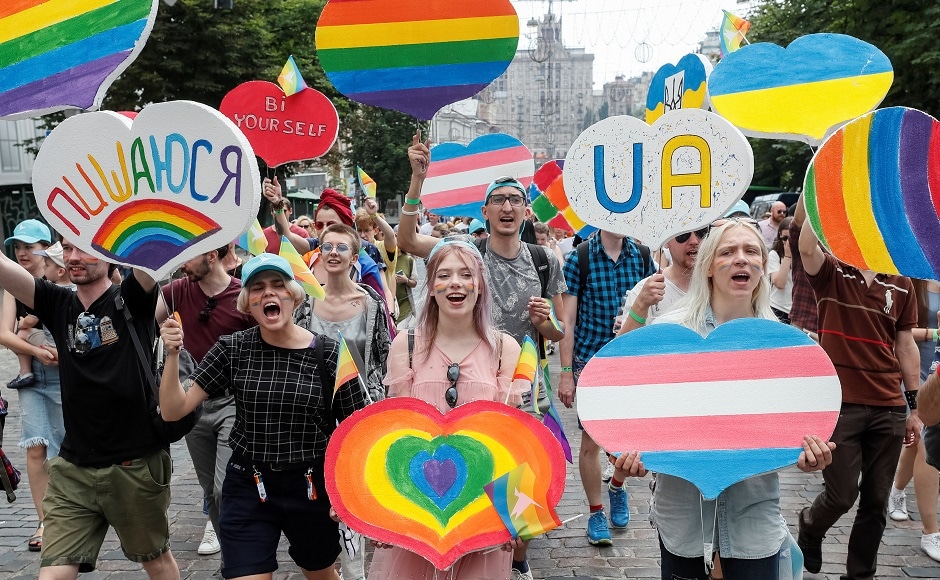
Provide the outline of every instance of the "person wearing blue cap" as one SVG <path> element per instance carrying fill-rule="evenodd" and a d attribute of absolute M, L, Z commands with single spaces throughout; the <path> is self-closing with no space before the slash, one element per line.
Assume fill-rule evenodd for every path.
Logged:
<path fill-rule="evenodd" d="M 168 355 L 160 387 L 161 413 L 168 422 L 184 417 L 209 397 L 231 392 L 235 399 L 236 419 L 229 441 L 232 451 L 223 485 L 219 532 L 222 550 L 222 577 L 231 578 L 271 574 L 278 567 L 276 552 L 282 531 L 290 543 L 289 554 L 308 579 L 338 580 L 333 565 L 340 551 L 337 522 L 330 518 L 330 503 L 324 484 L 324 461 L 328 440 L 336 424 L 369 402 L 357 379 L 346 381 L 334 393 L 339 349 L 337 341 L 312 332 L 294 323 L 293 313 L 306 297 L 286 258 L 263 253 L 244 264 L 237 308 L 253 317 L 259 325 L 221 337 L 196 367 L 189 390 L 184 390 L 177 373 L 184 333 L 181 324 L 172 317 L 162 324 L 161 333 Z"/>
<path fill-rule="evenodd" d="M 488 233 L 485 224 L 480 220 L 475 218 L 470 221 L 469 227 L 469 234 L 475 239 L 484 239 L 488 237 Z"/>

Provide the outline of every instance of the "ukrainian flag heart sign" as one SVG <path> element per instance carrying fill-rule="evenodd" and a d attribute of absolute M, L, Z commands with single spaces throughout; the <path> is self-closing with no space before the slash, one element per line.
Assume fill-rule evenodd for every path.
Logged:
<path fill-rule="evenodd" d="M 341 423 L 330 439 L 325 465 L 327 490 L 336 513 L 350 528 L 376 540 L 400 546 L 423 557 L 439 569 L 447 570 L 463 555 L 509 542 L 510 534 L 485 493 L 484 486 L 526 462 L 536 475 L 531 500 L 544 507 L 555 507 L 564 492 L 566 462 L 559 443 L 547 428 L 524 412 L 497 402 L 479 401 L 464 404 L 444 415 L 435 407 L 419 399 L 400 396 L 369 405 Z"/>
<path fill-rule="evenodd" d="M 753 476 L 797 463 L 805 434 L 826 438 L 833 433 L 841 405 L 841 387 L 834 367 L 824 350 L 798 329 L 767 319 L 737 319 L 721 325 L 706 338 L 683 326 L 663 323 L 637 329 L 608 343 L 586 364 L 578 383 L 577 411 L 583 426 L 596 442 L 608 451 L 640 451 L 647 470 L 680 477 L 696 485 L 706 499 L 713 499 L 733 484 Z"/>

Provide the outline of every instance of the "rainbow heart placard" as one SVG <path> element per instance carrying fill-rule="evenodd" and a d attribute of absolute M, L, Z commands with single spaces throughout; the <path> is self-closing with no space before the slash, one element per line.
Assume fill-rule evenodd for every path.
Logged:
<path fill-rule="evenodd" d="M 839 259 L 858 268 L 925 279 L 940 280 L 940 132 L 939 120 L 919 110 L 901 107 L 892 107 L 874 111 L 851 121 L 832 134 L 817 151 L 808 169 L 804 182 L 804 199 L 811 225 L 818 238 Z"/>
<path fill-rule="evenodd" d="M 441 143 L 431 148 L 431 161 L 428 167 L 427 176 L 422 188 L 421 201 L 426 208 L 439 215 L 483 217 L 481 209 L 485 201 L 487 187 L 495 179 L 505 176 L 514 177 L 527 187 L 531 184 L 535 168 L 531 152 L 520 140 L 507 134 L 495 133 L 478 137 L 467 145 L 456 143 Z"/>
<path fill-rule="evenodd" d="M 753 154 L 749 143 L 740 131 L 719 115 L 700 109 L 678 109 L 660 117 L 652 126 L 630 116 L 609 117 L 587 128 L 569 148 L 563 171 L 564 188 L 572 209 L 585 222 L 597 228 L 633 237 L 652 247 L 657 247 L 671 237 L 703 227 L 720 217 L 745 194 L 753 174 Z"/>
<path fill-rule="evenodd" d="M 795 140 L 817 145 L 836 127 L 877 107 L 893 82 L 893 68 L 887 56 L 875 46 L 851 36 L 821 32 L 797 38 L 786 49 L 770 43 L 760 43 L 747 45 L 723 58 L 708 77 L 707 86 L 712 109 L 727 119 L 749 136 Z"/>
<path fill-rule="evenodd" d="M 519 35 L 518 16 L 509 0 L 466 0 L 462 2 L 411 0 L 331 0 L 323 9 L 316 28 L 317 56 L 328 78 L 339 91 L 348 97 L 362 103 L 403 112 L 421 119 L 430 119 L 443 106 L 469 97 L 479 92 L 505 71 L 515 54 Z"/>
<path fill-rule="evenodd" d="M 683 108 L 708 108 L 706 81 L 713 68 L 708 58 L 701 54 L 686 54 L 675 64 L 666 64 L 659 68 L 651 80 L 646 103 L 646 122 L 650 125 L 667 112 Z"/>
<path fill-rule="evenodd" d="M 696 485 L 706 499 L 713 499 L 729 486 L 750 477 L 794 464 L 799 459 L 805 434 L 827 438 L 834 430 L 843 397 L 835 369 L 824 350 L 798 329 L 775 321 L 754 318 L 733 320 L 719 326 L 705 338 L 681 325 L 662 323 L 638 329 L 608 342 L 586 365 L 578 381 L 577 411 L 584 428 L 599 445 L 610 451 L 640 451 L 647 470 L 681 477 Z"/>
<path fill-rule="evenodd" d="M 33 167 L 33 184 L 37 204 L 46 222 L 79 248 L 100 259 L 141 269 L 159 281 L 187 260 L 227 244 L 249 228 L 258 212 L 262 195 L 260 175 L 251 145 L 237 127 L 218 111 L 197 102 L 173 101 L 148 105 L 133 120 L 115 112 L 96 112 L 69 117 L 45 138 Z"/>
<path fill-rule="evenodd" d="M 331 149 L 337 138 L 339 129 L 339 119 L 335 106 L 325 95 L 314 89 L 307 87 L 287 97 L 279 85 L 265 81 L 250 81 L 239 85 L 227 93 L 220 105 L 220 111 L 235 123 L 247 137 L 257 155 L 262 158 L 269 167 L 275 167 L 285 163 L 313 159 L 323 156 Z"/>
<path fill-rule="evenodd" d="M 461 405 L 444 415 L 435 407 L 417 398 L 389 398 L 364 408 L 342 422 L 331 437 L 325 458 L 326 486 L 334 509 L 349 527 L 377 541 L 394 544 L 422 556 L 440 570 L 446 570 L 465 554 L 507 543 L 511 536 L 486 494 L 483 486 L 527 462 L 536 475 L 532 501 L 555 508 L 562 495 L 565 481 L 565 459 L 558 441 L 538 420 L 517 409 L 496 402 L 476 401 Z"/>
<path fill-rule="evenodd" d="M 585 239 L 597 229 L 581 220 L 571 207 L 564 189 L 563 172 L 564 160 L 553 160 L 544 164 L 536 171 L 529 188 L 532 211 L 539 220 L 551 227 L 561 228 L 575 233 Z"/>
<path fill-rule="evenodd" d="M 98 109 L 108 87 L 134 60 L 143 48 L 155 21 L 159 0 L 7 0 L 0 4 L 0 117 L 9 119 L 32 117 L 67 108 Z"/>

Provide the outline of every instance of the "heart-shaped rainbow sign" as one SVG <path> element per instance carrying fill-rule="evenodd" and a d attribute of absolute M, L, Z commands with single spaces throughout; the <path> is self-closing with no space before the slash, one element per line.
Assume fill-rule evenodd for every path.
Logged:
<path fill-rule="evenodd" d="M 534 173 L 534 162 L 531 152 L 521 141 L 507 134 L 494 133 L 478 137 L 466 146 L 456 143 L 441 143 L 431 148 L 431 159 L 422 191 L 421 201 L 424 206 L 439 215 L 452 216 L 482 216 L 481 208 L 485 200 L 487 185 L 501 176 L 512 176 L 528 188 Z"/>
<path fill-rule="evenodd" d="M 804 435 L 813 434 L 825 438 L 831 434 L 838 419 L 842 395 L 837 373 L 825 351 L 797 328 L 766 319 L 739 319 L 722 324 L 705 339 L 690 329 L 674 324 L 656 324 L 638 329 L 609 342 L 586 365 L 579 379 L 577 407 L 583 427 L 607 451 L 640 451 L 647 470 L 682 477 L 697 486 L 707 500 L 714 498 L 728 487 L 746 478 L 794 464 L 800 455 Z"/>
<path fill-rule="evenodd" d="M 156 17 L 159 0 L 6 0 L 0 4 L 0 118 L 32 117 L 66 108 L 98 109 L 110 84 L 131 64 L 143 48 Z"/>
<path fill-rule="evenodd" d="M 115 112 L 98 112 L 72 116 L 60 124 L 44 141 L 34 164 L 33 183 L 37 205 L 48 223 L 82 250 L 107 261 L 138 268 L 160 280 L 185 261 L 226 244 L 248 229 L 257 214 L 261 198 L 260 175 L 252 148 L 238 128 L 220 112 L 200 103 L 185 101 L 157 103 L 144 108 L 133 120 Z"/>
<path fill-rule="evenodd" d="M 442 415 L 434 406 L 413 397 L 390 398 L 369 406 L 342 422 L 331 436 L 326 458 L 327 488 L 332 504 L 340 517 L 350 528 L 378 541 L 395 544 L 418 554 L 443 571 L 465 554 L 503 544 L 511 539 L 508 531 L 483 489 L 487 483 L 527 462 L 537 476 L 532 500 L 555 507 L 563 494 L 566 466 L 561 447 L 548 429 L 528 414 L 500 403 L 484 401 L 470 402 Z"/>

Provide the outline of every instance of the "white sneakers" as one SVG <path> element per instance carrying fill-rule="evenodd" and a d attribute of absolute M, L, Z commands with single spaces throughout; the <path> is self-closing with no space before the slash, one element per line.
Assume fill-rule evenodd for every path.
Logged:
<path fill-rule="evenodd" d="M 910 519 L 907 509 L 906 502 L 906 494 L 904 490 L 898 490 L 892 485 L 889 497 L 887 510 L 890 518 L 894 521 L 904 521 Z"/>
<path fill-rule="evenodd" d="M 936 561 L 940 561 L 940 533 L 935 533 L 933 534 L 928 534 L 922 535 L 921 542 L 921 548 L 930 558 Z"/>
<path fill-rule="evenodd" d="M 511 570 L 511 575 L 510 580 L 533 580 L 533 576 L 531 570 L 523 573 L 513 567 Z"/>
<path fill-rule="evenodd" d="M 207 521 L 203 538 L 197 550 L 198 555 L 211 555 L 220 552 L 221 548 L 217 535 L 212 525 L 211 521 Z"/>

